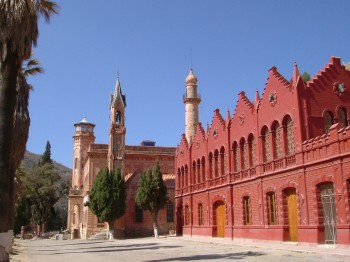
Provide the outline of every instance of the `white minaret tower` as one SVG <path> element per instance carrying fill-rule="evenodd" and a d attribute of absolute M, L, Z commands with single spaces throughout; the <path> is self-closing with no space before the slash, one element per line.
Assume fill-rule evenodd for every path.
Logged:
<path fill-rule="evenodd" d="M 186 93 L 183 97 L 183 101 L 185 105 L 185 120 L 186 138 L 189 143 L 192 137 L 193 139 L 196 129 L 196 127 L 199 121 L 199 111 L 198 106 L 201 101 L 201 99 L 197 91 L 197 79 L 193 72 L 192 67 L 187 77 L 186 78 Z"/>

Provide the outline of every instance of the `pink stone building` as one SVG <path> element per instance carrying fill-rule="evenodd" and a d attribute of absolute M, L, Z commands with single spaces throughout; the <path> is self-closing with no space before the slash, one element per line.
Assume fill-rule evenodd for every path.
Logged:
<path fill-rule="evenodd" d="M 148 212 L 144 212 L 138 208 L 135 202 L 135 197 L 140 176 L 142 172 L 154 166 L 157 160 L 159 161 L 164 180 L 167 187 L 169 200 L 165 208 L 160 212 L 159 221 L 159 234 L 165 234 L 175 229 L 174 205 L 175 185 L 175 152 L 176 148 L 155 146 L 155 142 L 151 141 L 144 141 L 138 146 L 125 145 L 126 128 L 125 122 L 126 97 L 122 93 L 121 86 L 118 77 L 114 93 L 111 97 L 110 106 L 110 117 L 109 140 L 108 144 L 95 144 L 94 130 L 95 124 L 88 122 L 85 117 L 81 122 L 74 124 L 75 129 L 73 140 L 74 145 L 73 160 L 72 187 L 69 194 L 68 215 L 68 228 L 72 230 L 73 238 L 86 238 L 100 231 L 107 228 L 107 223 L 102 223 L 98 219 L 84 203 L 89 200 L 89 194 L 95 179 L 99 171 L 107 166 L 110 169 L 120 168 L 125 179 L 127 195 L 126 204 L 126 213 L 122 218 L 115 222 L 119 235 L 128 237 L 149 236 L 153 234 L 153 226 L 151 217 Z"/>
<path fill-rule="evenodd" d="M 309 243 L 324 243 L 350 246 L 350 128 L 349 123 L 350 101 L 350 72 L 346 70 L 337 57 L 331 57 L 330 61 L 308 82 L 303 81 L 296 65 L 289 81 L 274 66 L 269 70 L 267 82 L 262 96 L 257 92 L 253 101 L 249 100 L 243 91 L 239 95 L 234 114 L 221 115 L 218 109 L 214 110 L 212 122 L 205 128 L 199 121 L 198 105 L 201 99 L 197 93 L 197 80 L 192 70 L 186 80 L 186 93 L 184 100 L 186 111 L 186 133 L 182 137 L 176 152 L 176 201 L 177 233 L 190 236 L 220 237 L 231 239 L 245 238 L 263 240 L 286 241 Z"/>

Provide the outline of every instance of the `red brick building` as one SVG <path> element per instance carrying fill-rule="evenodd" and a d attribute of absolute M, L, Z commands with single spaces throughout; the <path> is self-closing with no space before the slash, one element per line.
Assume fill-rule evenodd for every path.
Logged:
<path fill-rule="evenodd" d="M 103 229 L 106 229 L 108 225 L 98 220 L 98 219 L 84 203 L 89 200 L 90 191 L 97 175 L 100 170 L 107 167 L 111 170 L 117 168 L 121 169 L 126 182 L 126 209 L 125 214 L 122 218 L 115 222 L 115 227 L 119 236 L 135 237 L 140 236 L 151 236 L 153 233 L 153 226 L 151 215 L 147 212 L 142 211 L 135 203 L 135 198 L 139 179 L 142 172 L 154 166 L 157 160 L 159 161 L 164 181 L 167 187 L 169 200 L 166 206 L 160 211 L 158 219 L 159 224 L 158 229 L 159 234 L 167 234 L 171 230 L 175 230 L 174 203 L 175 187 L 175 147 L 163 147 L 155 146 L 155 142 L 151 141 L 143 141 L 140 146 L 125 145 L 126 130 L 125 119 L 126 99 L 122 92 L 121 86 L 118 78 L 114 93 L 111 97 L 110 106 L 110 117 L 109 140 L 108 144 L 95 144 L 94 130 L 95 124 L 88 122 L 85 117 L 81 122 L 75 124 L 75 130 L 73 138 L 74 147 L 73 158 L 72 188 L 70 189 L 68 208 L 68 228 L 72 230 L 74 238 L 87 238 Z"/>
<path fill-rule="evenodd" d="M 350 244 L 350 132 L 348 111 L 350 113 L 350 72 L 346 70 L 337 57 L 331 57 L 330 62 L 309 81 L 303 82 L 296 64 L 290 81 L 280 74 L 275 66 L 270 69 L 268 79 L 262 97 L 257 91 L 254 101 L 249 101 L 244 92 L 240 93 L 234 114 L 221 115 L 218 109 L 214 110 L 213 122 L 205 128 L 198 121 L 198 105 L 201 99 L 197 93 L 197 80 L 192 70 L 186 80 L 186 94 L 183 99 L 186 106 L 186 135 L 183 135 L 176 152 L 176 202 L 177 234 L 189 235 L 231 238 L 245 238 L 263 240 L 288 241 L 313 243 Z"/>

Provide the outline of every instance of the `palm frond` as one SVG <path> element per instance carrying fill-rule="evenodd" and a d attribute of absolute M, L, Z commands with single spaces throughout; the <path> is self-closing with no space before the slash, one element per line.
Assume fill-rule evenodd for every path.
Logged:
<path fill-rule="evenodd" d="M 43 17 L 45 20 L 45 21 L 49 23 L 52 14 L 58 14 L 59 7 L 55 2 L 44 0 L 36 0 L 37 3 L 35 7 L 38 15 Z"/>

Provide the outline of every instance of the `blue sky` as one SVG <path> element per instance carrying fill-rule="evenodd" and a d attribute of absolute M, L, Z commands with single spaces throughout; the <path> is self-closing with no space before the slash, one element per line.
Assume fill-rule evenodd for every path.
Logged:
<path fill-rule="evenodd" d="M 212 120 L 214 109 L 219 108 L 222 115 L 226 116 L 228 108 L 233 115 L 239 91 L 244 90 L 250 99 L 254 99 L 255 90 L 263 91 L 270 67 L 275 66 L 287 79 L 291 78 L 294 62 L 298 64 L 300 72 L 308 71 L 313 77 L 329 60 L 330 56 L 338 56 L 345 62 L 350 61 L 350 31 L 348 23 L 350 4 L 349 0 L 285 1 L 269 1 L 203 0 L 199 1 L 183 0 L 128 0 L 79 1 L 63 0 L 57 2 L 60 6 L 60 14 L 53 17 L 50 24 L 40 23 L 40 33 L 38 45 L 34 52 L 44 68 L 46 73 L 29 79 L 34 88 L 30 98 L 31 125 L 27 149 L 35 153 L 43 153 L 47 139 L 51 143 L 53 159 L 70 167 L 73 161 L 73 124 L 80 121 L 85 115 L 89 121 L 95 123 L 96 143 L 108 143 L 110 93 L 114 90 L 118 69 L 123 92 L 127 98 L 126 121 L 127 129 L 126 142 L 130 145 L 139 145 L 142 140 L 155 140 L 158 146 L 177 146 L 185 126 L 183 95 L 185 91 L 185 79 L 192 64 L 197 80 L 202 99 L 200 106 L 200 120 L 204 126 Z"/>

